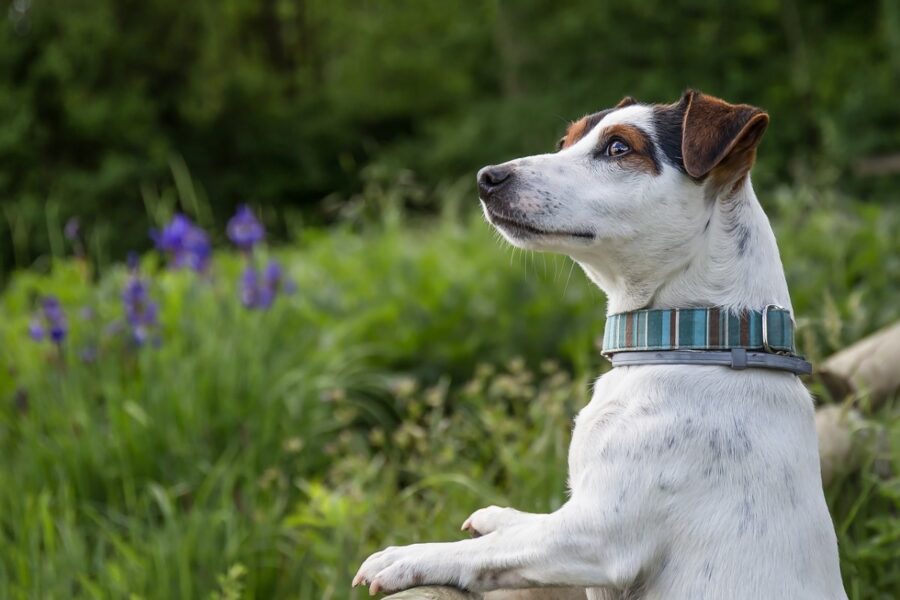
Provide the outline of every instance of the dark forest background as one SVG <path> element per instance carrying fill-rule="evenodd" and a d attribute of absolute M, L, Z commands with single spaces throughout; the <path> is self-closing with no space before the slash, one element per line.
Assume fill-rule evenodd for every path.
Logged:
<path fill-rule="evenodd" d="M 239 202 L 261 207 L 275 236 L 292 222 L 331 222 L 345 202 L 370 184 L 392 186 L 397 180 L 414 181 L 424 190 L 409 201 L 428 211 L 440 204 L 439 186 L 471 177 L 479 166 L 521 154 L 550 150 L 567 121 L 631 95 L 643 101 L 670 102 L 689 85 L 728 99 L 763 106 L 773 117 L 755 177 L 762 196 L 777 185 L 797 182 L 846 191 L 865 203 L 894 202 L 900 149 L 900 3 L 893 1 L 706 0 L 621 2 L 526 0 L 471 0 L 466 2 L 325 0 L 13 0 L 0 33 L 0 271 L 29 265 L 52 250 L 55 233 L 70 216 L 79 216 L 99 255 L 121 258 L 127 249 L 148 247 L 147 229 L 157 209 L 189 185 L 200 197 L 199 219 L 210 226 L 221 224 Z"/>

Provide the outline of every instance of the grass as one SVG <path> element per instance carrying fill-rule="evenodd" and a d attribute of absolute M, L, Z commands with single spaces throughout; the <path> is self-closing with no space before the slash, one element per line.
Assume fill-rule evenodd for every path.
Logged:
<path fill-rule="evenodd" d="M 396 213 L 379 226 L 298 231 L 291 246 L 269 250 L 287 266 L 298 292 L 279 298 L 269 312 L 242 309 L 235 289 L 243 258 L 227 251 L 217 252 L 209 275 L 167 271 L 151 253 L 140 264 L 162 309 L 159 347 L 134 348 L 121 329 L 120 291 L 128 273 L 120 266 L 97 273 L 77 259 L 56 259 L 47 272 L 16 272 L 0 298 L 0 476 L 0 598 L 217 598 L 362 598 L 348 584 L 361 559 L 382 545 L 459 537 L 458 525 L 474 509 L 493 502 L 536 511 L 552 510 L 564 501 L 565 464 L 571 418 L 587 402 L 590 379 L 606 368 L 593 345 L 603 326 L 603 299 L 565 259 L 517 253 L 499 245 L 478 218 L 445 216 L 432 222 L 412 222 Z M 897 317 L 897 213 L 801 190 L 779 192 L 772 205 L 800 323 L 800 346 L 817 359 Z M 900 595 L 896 558 L 900 553 L 900 427 L 894 405 L 872 416 L 868 426 L 883 432 L 892 445 L 863 469 L 837 481 L 827 492 L 840 537 L 844 577 L 851 598 L 894 598 Z M 37 295 L 56 294 L 68 310 L 71 333 L 61 349 L 27 340 L 26 331 Z M 90 363 L 80 359 L 85 347 L 97 353 Z M 81 307 L 92 307 L 93 318 L 80 318 Z"/>

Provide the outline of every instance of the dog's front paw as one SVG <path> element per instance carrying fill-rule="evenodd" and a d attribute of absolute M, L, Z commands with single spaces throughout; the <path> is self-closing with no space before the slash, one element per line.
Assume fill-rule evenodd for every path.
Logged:
<path fill-rule="evenodd" d="M 391 593 L 406 589 L 423 585 L 452 585 L 458 582 L 451 580 L 448 565 L 442 565 L 436 560 L 434 548 L 438 544 L 416 544 L 402 547 L 390 547 L 372 555 L 364 561 L 353 580 L 352 585 L 368 585 L 371 596 L 379 592 Z"/>
<path fill-rule="evenodd" d="M 470 532 L 473 537 L 479 537 L 493 532 L 513 524 L 521 520 L 523 513 L 511 508 L 500 507 L 492 505 L 478 510 L 468 517 L 462 525 L 461 530 Z"/>

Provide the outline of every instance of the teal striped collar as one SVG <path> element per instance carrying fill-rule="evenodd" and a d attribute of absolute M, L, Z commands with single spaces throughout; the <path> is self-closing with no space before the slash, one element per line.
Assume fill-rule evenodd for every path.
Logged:
<path fill-rule="evenodd" d="M 602 354 L 608 357 L 618 352 L 631 351 L 701 350 L 718 351 L 737 349 L 756 350 L 761 352 L 794 355 L 794 324 L 789 311 L 773 304 L 760 311 L 746 311 L 736 314 L 720 308 L 647 309 L 611 315 L 607 318 L 603 341 Z"/>

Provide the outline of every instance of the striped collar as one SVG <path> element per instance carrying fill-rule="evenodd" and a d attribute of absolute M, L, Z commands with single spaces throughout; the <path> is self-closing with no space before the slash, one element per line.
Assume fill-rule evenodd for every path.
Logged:
<path fill-rule="evenodd" d="M 795 354 L 793 321 L 789 310 L 770 304 L 761 311 L 746 311 L 736 314 L 720 308 L 648 309 L 610 315 L 607 320 L 604 334 L 602 354 L 612 360 L 614 366 L 644 364 L 724 364 L 738 369 L 752 367 L 770 368 L 806 374 L 811 368 L 807 362 Z"/>

